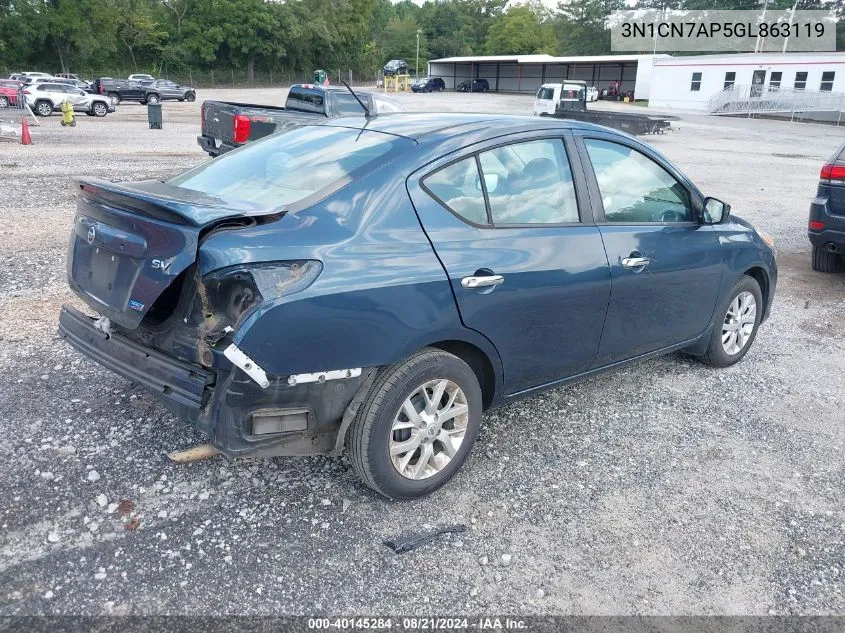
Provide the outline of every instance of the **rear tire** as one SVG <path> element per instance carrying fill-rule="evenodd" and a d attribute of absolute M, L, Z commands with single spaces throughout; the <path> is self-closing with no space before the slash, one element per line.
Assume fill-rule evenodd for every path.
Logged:
<path fill-rule="evenodd" d="M 838 271 L 840 267 L 840 257 L 837 253 L 832 253 L 822 248 L 814 246 L 812 254 L 812 270 L 825 273 L 833 273 Z"/>
<path fill-rule="evenodd" d="M 8 97 L 4 96 L 0 96 L 0 108 L 5 108 L 9 107 L 9 101 Z"/>
<path fill-rule="evenodd" d="M 720 307 L 707 351 L 700 359 L 705 363 L 718 368 L 728 367 L 740 361 L 748 351 L 755 340 L 764 306 L 760 286 L 754 278 L 744 275 L 737 282 L 729 294 L 726 302 Z"/>
<path fill-rule="evenodd" d="M 151 94 L 147 96 L 145 104 L 155 104 L 159 103 L 160 100 L 157 94 Z"/>
<path fill-rule="evenodd" d="M 386 497 L 404 500 L 427 496 L 451 479 L 465 461 L 477 437 L 481 422 L 482 396 L 478 380 L 470 367 L 456 356 L 434 348 L 425 348 L 399 363 L 381 369 L 349 430 L 346 441 L 350 461 L 354 469 L 365 484 Z"/>
<path fill-rule="evenodd" d="M 116 93 L 112 92 L 108 94 L 108 98 L 111 100 L 112 104 L 116 106 L 116 105 L 120 104 L 121 100 L 120 96 Z"/>
<path fill-rule="evenodd" d="M 37 102 L 35 106 L 35 113 L 40 116 L 49 116 L 54 112 L 54 108 L 51 102 L 42 100 Z"/>

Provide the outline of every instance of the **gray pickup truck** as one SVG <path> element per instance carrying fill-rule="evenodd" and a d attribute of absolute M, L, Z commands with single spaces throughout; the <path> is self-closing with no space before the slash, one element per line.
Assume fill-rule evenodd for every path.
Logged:
<path fill-rule="evenodd" d="M 355 96 L 346 87 L 297 84 L 290 87 L 284 107 L 207 100 L 201 106 L 201 135 L 196 139 L 203 150 L 213 157 L 236 148 L 246 143 L 272 134 L 312 123 L 317 119 L 363 114 L 364 110 Z M 378 94 L 356 91 L 356 95 L 368 108 L 370 115 L 401 111 L 395 104 Z"/>

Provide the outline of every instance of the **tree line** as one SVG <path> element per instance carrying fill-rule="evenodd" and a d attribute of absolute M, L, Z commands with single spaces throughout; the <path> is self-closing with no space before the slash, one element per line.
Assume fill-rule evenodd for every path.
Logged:
<path fill-rule="evenodd" d="M 427 59 L 472 54 L 517 54 L 590 55 L 611 53 L 606 19 L 613 11 L 629 8 L 624 0 L 562 0 L 554 10 L 536 0 L 428 0 L 420 6 L 408 0 L 395 3 L 387 0 L 0 0 L 0 69 L 27 70 L 108 74 L 112 70 L 178 74 L 231 71 L 251 82 L 256 73 L 309 72 L 316 68 L 352 70 L 358 77 L 372 77 L 388 59 L 406 58 L 414 73 L 418 40 L 421 72 Z M 640 0 L 637 6 L 652 8 L 721 9 L 760 9 L 756 0 Z M 800 0 L 799 9 L 832 5 L 824 0 Z M 771 0 L 769 8 L 790 8 L 793 0 Z M 834 4 L 841 15 L 845 1 L 834 0 Z M 843 41 L 840 21 L 838 43 Z"/>

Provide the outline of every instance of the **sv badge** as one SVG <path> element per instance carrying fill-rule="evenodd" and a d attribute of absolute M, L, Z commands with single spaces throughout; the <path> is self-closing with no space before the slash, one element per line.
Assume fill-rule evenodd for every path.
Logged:
<path fill-rule="evenodd" d="M 166 272 L 169 268 L 172 263 L 173 259 L 152 259 L 151 264 L 153 269 L 158 269 L 164 272 Z"/>

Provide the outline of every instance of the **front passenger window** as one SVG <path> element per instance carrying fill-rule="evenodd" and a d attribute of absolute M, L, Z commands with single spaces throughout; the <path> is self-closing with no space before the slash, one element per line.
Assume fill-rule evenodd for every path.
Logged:
<path fill-rule="evenodd" d="M 654 161 L 630 147 L 616 143 L 597 139 L 584 139 L 598 184 L 603 204 L 606 221 L 614 223 L 652 223 L 693 222 L 693 213 L 686 189 L 670 174 Z"/>

